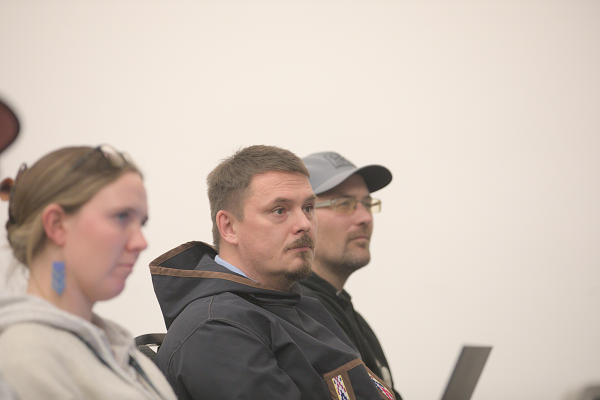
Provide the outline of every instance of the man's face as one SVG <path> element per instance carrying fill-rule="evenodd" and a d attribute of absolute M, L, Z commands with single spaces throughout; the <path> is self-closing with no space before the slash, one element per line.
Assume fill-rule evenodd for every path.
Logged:
<path fill-rule="evenodd" d="M 373 228 L 373 218 L 371 212 L 365 208 L 363 204 L 358 202 L 356 210 L 348 215 L 339 214 L 330 207 L 317 208 L 316 213 L 319 221 L 318 230 L 317 251 L 315 257 L 315 263 L 321 267 L 326 268 L 335 273 L 349 274 L 368 264 L 370 260 L 369 244 Z M 319 201 L 331 200 L 341 197 L 352 197 L 358 200 L 370 198 L 370 194 L 362 176 L 354 174 L 334 188 L 317 196 Z"/>
<path fill-rule="evenodd" d="M 307 177 L 300 173 L 273 171 L 254 176 L 249 187 L 249 194 L 244 204 L 242 221 L 236 219 L 234 227 L 238 242 L 239 256 L 245 270 L 250 278 L 279 290 L 287 291 L 293 283 L 310 275 L 311 267 L 314 258 L 317 223 L 314 207 L 316 198 Z"/>

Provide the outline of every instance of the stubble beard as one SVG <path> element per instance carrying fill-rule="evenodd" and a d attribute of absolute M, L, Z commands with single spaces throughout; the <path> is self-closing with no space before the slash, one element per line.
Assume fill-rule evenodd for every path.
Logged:
<path fill-rule="evenodd" d="M 309 252 L 301 252 L 299 255 L 300 260 L 300 264 L 295 270 L 291 271 L 286 271 L 285 277 L 289 280 L 295 282 L 309 277 L 312 271 L 311 267 L 313 260 L 312 254 Z"/>
<path fill-rule="evenodd" d="M 340 265 L 341 268 L 347 272 L 352 273 L 365 266 L 370 262 L 370 253 L 368 249 L 365 255 L 355 255 L 349 252 L 345 254 Z"/>
<path fill-rule="evenodd" d="M 323 260 L 320 262 L 324 265 L 328 265 L 330 270 L 336 274 L 336 275 L 349 276 L 356 271 L 365 266 L 370 262 L 370 252 L 369 245 L 368 243 L 364 246 L 359 246 L 361 249 L 350 249 L 347 244 L 341 255 L 335 259 Z"/>

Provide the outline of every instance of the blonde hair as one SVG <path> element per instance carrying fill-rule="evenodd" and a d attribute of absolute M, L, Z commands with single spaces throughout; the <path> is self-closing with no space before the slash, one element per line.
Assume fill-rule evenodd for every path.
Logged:
<path fill-rule="evenodd" d="M 55 203 L 59 205 L 68 213 L 74 213 L 105 186 L 114 181 L 127 172 L 141 173 L 134 164 L 123 159 L 123 163 L 116 163 L 104 154 L 100 147 L 66 147 L 54 151 L 41 158 L 30 168 L 26 169 L 17 177 L 12 189 L 9 206 L 9 219 L 6 224 L 7 238 L 15 258 L 28 267 L 35 255 L 44 247 L 47 238 L 41 220 L 41 214 L 47 205 Z"/>

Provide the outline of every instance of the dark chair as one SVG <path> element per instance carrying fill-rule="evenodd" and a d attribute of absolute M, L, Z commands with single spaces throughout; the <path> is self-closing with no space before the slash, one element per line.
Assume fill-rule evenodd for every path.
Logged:
<path fill-rule="evenodd" d="M 154 362 L 159 348 L 163 341 L 166 334 L 164 333 L 151 333 L 138 336 L 134 339 L 138 350 L 147 356 Z"/>

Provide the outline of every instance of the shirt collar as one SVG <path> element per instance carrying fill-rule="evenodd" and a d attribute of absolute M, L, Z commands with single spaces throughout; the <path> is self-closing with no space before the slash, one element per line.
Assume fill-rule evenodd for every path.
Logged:
<path fill-rule="evenodd" d="M 219 257 L 219 255 L 216 255 L 214 261 L 220 265 L 235 273 L 243 276 L 249 279 L 250 279 L 247 275 L 238 268 Z"/>

